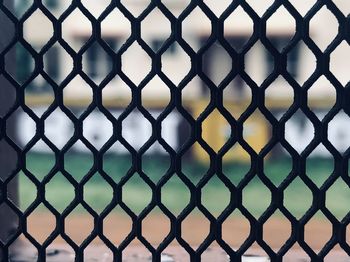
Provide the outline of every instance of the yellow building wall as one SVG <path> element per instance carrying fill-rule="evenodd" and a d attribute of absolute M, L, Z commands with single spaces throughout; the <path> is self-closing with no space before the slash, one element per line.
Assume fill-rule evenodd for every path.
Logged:
<path fill-rule="evenodd" d="M 202 137 L 211 148 L 217 153 L 227 142 L 231 135 L 231 126 L 218 110 L 215 110 L 202 122 Z M 243 136 L 246 142 L 258 153 L 266 144 L 270 136 L 270 131 L 266 121 L 261 115 L 254 112 L 252 116 L 245 121 L 243 129 Z M 225 155 L 223 161 L 227 162 L 238 161 L 245 162 L 250 161 L 250 157 L 244 149 L 236 143 Z M 207 154 L 197 142 L 195 145 L 194 152 L 195 158 L 203 162 L 209 161 Z M 200 101 L 192 104 L 196 116 L 203 112 L 208 102 L 204 101 Z M 229 106 L 225 102 L 225 108 L 230 112 L 242 111 L 241 106 L 232 102 Z"/>

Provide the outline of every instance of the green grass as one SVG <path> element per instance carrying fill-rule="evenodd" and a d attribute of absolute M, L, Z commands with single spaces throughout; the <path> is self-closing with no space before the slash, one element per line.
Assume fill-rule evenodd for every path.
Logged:
<path fill-rule="evenodd" d="M 259 217 L 269 205 L 271 200 L 271 193 L 258 178 L 254 177 L 242 192 L 243 204 L 254 216 Z M 202 203 L 213 214 L 218 215 L 226 208 L 230 200 L 230 191 L 216 175 L 202 189 Z M 97 211 L 101 212 L 111 201 L 113 194 L 113 188 L 97 173 L 84 185 L 84 200 Z M 162 188 L 162 203 L 176 214 L 180 213 L 190 201 L 190 192 L 178 176 L 174 175 Z M 296 217 L 300 217 L 305 213 L 312 203 L 312 194 L 300 178 L 296 178 L 284 193 L 284 204 Z M 58 211 L 63 211 L 74 198 L 75 194 L 73 187 L 62 174 L 58 172 L 46 186 L 46 198 Z M 151 200 L 152 194 L 150 189 L 137 173 L 123 187 L 123 200 L 134 212 L 139 213 Z M 327 205 L 331 212 L 335 214 L 337 218 L 342 219 L 350 209 L 348 202 L 350 198 L 350 189 L 343 180 L 339 179 L 327 192 Z M 87 155 L 79 154 L 70 154 L 65 157 L 65 168 L 79 182 L 93 165 L 93 158 Z M 118 183 L 131 167 L 131 162 L 130 158 L 111 155 L 106 155 L 103 162 L 104 171 Z M 307 164 L 307 173 L 317 186 L 321 186 L 331 173 L 333 169 L 333 161 L 325 159 L 311 159 Z M 41 181 L 48 173 L 54 165 L 55 161 L 53 156 L 41 154 L 29 154 L 27 158 L 27 168 Z M 274 160 L 265 162 L 265 173 L 275 185 L 279 185 L 289 173 L 291 169 L 291 163 L 286 159 Z M 168 159 L 159 157 L 144 157 L 143 162 L 143 170 L 156 184 L 168 169 L 170 164 Z M 26 208 L 36 199 L 36 189 L 34 184 L 21 172 L 19 176 L 20 184 L 20 200 L 22 209 Z M 231 163 L 223 165 L 223 172 L 231 181 L 234 185 L 238 185 L 250 168 L 248 165 L 240 163 Z M 189 161 L 183 161 L 183 172 L 190 178 L 193 183 L 198 183 L 208 169 L 208 165 Z"/>

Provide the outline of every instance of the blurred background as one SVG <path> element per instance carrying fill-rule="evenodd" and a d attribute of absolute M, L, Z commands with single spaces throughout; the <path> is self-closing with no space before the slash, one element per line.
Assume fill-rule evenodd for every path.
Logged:
<path fill-rule="evenodd" d="M 26 150 L 26 168 L 16 176 L 19 180 L 20 210 L 25 211 L 37 198 L 37 182 L 45 181 L 45 198 L 58 212 L 63 212 L 75 198 L 74 186 L 67 180 L 67 174 L 83 184 L 84 201 L 100 215 L 113 199 L 112 183 L 104 179 L 107 175 L 116 183 L 123 182 L 122 200 L 137 215 L 152 201 L 152 189 L 142 178 L 145 174 L 156 184 L 165 175 L 172 177 L 162 188 L 162 204 L 177 216 L 191 201 L 190 191 L 181 177 L 185 176 L 202 189 L 201 202 L 216 218 L 228 207 L 233 196 L 225 184 L 227 178 L 234 186 L 243 187 L 242 198 L 244 206 L 257 220 L 271 204 L 271 191 L 259 177 L 252 173 L 251 156 L 241 144 L 229 142 L 234 130 L 224 113 L 216 108 L 209 114 L 202 114 L 213 99 L 211 89 L 217 88 L 222 96 L 222 104 L 233 118 L 243 122 L 243 138 L 255 152 L 259 153 L 268 143 L 272 136 L 271 122 L 258 110 L 248 115 L 244 113 L 252 102 L 252 88 L 265 86 L 265 106 L 276 120 L 280 120 L 294 102 L 294 90 L 298 85 L 307 90 L 308 106 L 320 121 L 324 118 L 336 102 L 336 88 L 325 76 L 316 76 L 316 58 L 310 47 L 323 53 L 338 34 L 338 21 L 332 12 L 324 7 L 311 18 L 310 25 L 310 37 L 314 45 L 300 41 L 291 49 L 288 45 L 295 35 L 296 21 L 282 5 L 268 19 L 266 30 L 267 37 L 277 52 L 287 48 L 287 71 L 294 80 L 287 81 L 282 75 L 265 81 L 273 72 L 275 65 L 274 57 L 259 40 L 252 45 L 247 46 L 254 32 L 253 21 L 241 6 L 225 15 L 224 34 L 226 45 L 216 41 L 206 51 L 202 49 L 212 32 L 212 23 L 198 6 L 182 22 L 182 37 L 193 51 L 203 53 L 202 70 L 209 80 L 205 82 L 197 75 L 184 85 L 183 79 L 189 76 L 192 64 L 188 51 L 176 42 L 165 48 L 171 33 L 171 23 L 161 10 L 155 9 L 141 22 L 141 37 L 148 46 L 147 53 L 138 42 L 128 42 L 132 30 L 130 22 L 117 7 L 104 13 L 111 1 L 105 0 L 93 1 L 81 0 L 86 10 L 76 9 L 67 12 L 70 0 L 43 0 L 44 5 L 56 19 L 62 14 L 66 17 L 62 23 L 62 41 L 57 41 L 48 48 L 44 47 L 54 34 L 54 25 L 42 11 L 31 7 L 33 0 L 17 0 L 15 16 L 20 17 L 27 12 L 32 13 L 24 22 L 23 33 L 24 41 L 32 47 L 31 51 L 19 42 L 14 46 L 17 66 L 13 78 L 25 87 L 25 104 L 36 117 L 44 119 L 45 136 L 53 143 L 49 145 L 40 138 L 35 145 L 27 146 L 36 134 L 37 124 L 23 107 L 17 110 L 17 143 Z M 132 101 L 132 90 L 142 85 L 142 106 L 156 119 L 171 101 L 170 87 L 159 76 L 155 76 L 144 85 L 143 80 L 151 71 L 152 60 L 148 52 L 161 52 L 162 71 L 175 87 L 182 88 L 182 104 L 192 119 L 200 121 L 202 128 L 202 139 L 215 151 L 222 155 L 222 173 L 213 175 L 205 184 L 201 181 L 206 173 L 211 173 L 209 153 L 197 142 L 183 153 L 183 146 L 188 145 L 192 125 L 175 109 L 166 115 L 162 124 L 162 138 L 173 150 L 182 154 L 182 174 L 171 174 L 171 156 L 158 141 L 142 154 L 142 174 L 134 173 L 130 179 L 124 178 L 132 172 L 132 153 L 119 141 L 112 142 L 113 128 L 111 118 L 123 117 L 121 133 L 127 142 L 138 151 L 152 136 L 152 124 L 139 109 L 133 109 L 125 119 L 123 113 Z M 307 153 L 305 174 L 296 174 L 309 177 L 315 187 L 321 188 L 335 170 L 333 156 L 325 146 L 320 145 Z M 292 153 L 278 143 L 271 151 L 265 154 L 263 175 L 270 179 L 277 188 L 293 170 Z M 314 127 L 311 120 L 299 109 L 286 123 L 285 140 L 300 154 L 314 138 Z M 310 188 L 297 175 L 284 190 L 284 206 L 299 220 L 314 202 Z M 326 192 L 326 207 L 340 221 L 349 213 L 350 186 L 339 177 Z M 279 250 L 291 234 L 291 223 L 278 209 L 264 225 L 264 240 L 274 249 Z M 321 249 L 332 236 L 332 225 L 322 212 L 318 212 L 305 226 L 305 240 L 313 249 Z M 124 209 L 117 205 L 106 217 L 104 233 L 117 245 L 131 232 L 132 221 Z M 250 223 L 238 210 L 234 210 L 222 227 L 223 240 L 238 248 L 250 234 Z M 75 241 L 82 242 L 93 230 L 93 218 L 80 204 L 65 219 L 67 234 Z M 43 242 L 55 228 L 56 218 L 42 203 L 28 216 L 28 232 Z M 198 246 L 209 234 L 209 221 L 197 207 L 183 222 L 183 238 L 194 246 Z M 344 153 L 350 145 L 350 122 L 347 114 L 341 110 L 328 125 L 328 138 L 338 152 Z M 159 244 L 170 232 L 170 220 L 156 207 L 144 220 L 142 233 L 154 245 Z M 345 87 L 349 83 L 348 63 L 350 56 L 350 45 L 344 40 L 333 51 L 330 58 L 330 71 L 338 80 L 337 85 Z M 246 52 L 244 63 L 245 75 L 229 79 L 228 75 L 238 64 L 231 52 Z M 138 17 L 151 1 L 121 1 L 133 16 Z M 164 0 L 163 3 L 177 18 L 191 1 L 183 0 L 179 1 Z M 84 14 L 87 10 L 91 17 L 104 17 L 101 24 L 101 41 L 92 39 L 92 24 Z M 232 1 L 203 0 L 218 18 Z M 36 67 L 32 55 L 37 52 L 43 54 L 44 76 L 38 73 L 34 80 L 28 81 Z M 109 115 L 91 107 L 94 89 L 101 89 L 103 106 L 108 110 Z M 73 120 L 82 120 L 83 134 L 90 146 L 79 140 L 72 142 L 74 131 Z M 258 15 L 262 16 L 273 1 L 247 1 Z M 290 1 L 303 17 L 317 1 Z M 55 94 L 62 94 L 64 104 L 69 110 L 69 116 L 58 107 L 49 115 L 44 112 L 56 105 Z M 83 73 L 72 75 L 74 55 L 81 55 Z M 334 4 L 347 16 L 350 10 L 350 1 L 333 0 Z M 115 75 L 113 67 L 113 51 L 120 55 L 121 75 Z M 64 173 L 53 171 L 59 159 L 64 162 Z M 103 174 L 94 171 L 98 159 L 102 161 Z M 5 142 L 1 140 L 0 147 L 5 150 L 14 150 Z M 101 150 L 101 159 L 94 156 L 95 149 Z M 83 177 L 88 174 L 92 177 L 88 181 Z M 252 177 L 248 181 L 242 182 L 244 177 Z M 88 107 L 91 114 L 83 114 Z M 64 157 L 58 151 L 64 148 Z M 59 237 L 57 243 L 65 242 Z M 131 85 L 128 78 L 136 85 Z"/>

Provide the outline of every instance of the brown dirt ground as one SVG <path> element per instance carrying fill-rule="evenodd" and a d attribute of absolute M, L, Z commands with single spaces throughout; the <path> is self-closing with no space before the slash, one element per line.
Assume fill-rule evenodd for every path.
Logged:
<path fill-rule="evenodd" d="M 193 247 L 198 246 L 204 240 L 208 233 L 209 223 L 201 217 L 193 215 L 182 224 L 182 237 Z M 148 241 L 154 245 L 158 244 L 166 237 L 169 232 L 169 220 L 160 215 L 153 215 L 144 220 L 142 227 L 142 234 Z M 131 229 L 131 220 L 126 216 L 116 214 L 112 214 L 105 219 L 104 224 L 104 233 L 114 244 L 118 245 L 129 233 Z M 277 218 L 269 220 L 264 227 L 264 240 L 274 249 L 279 249 L 290 236 L 290 224 L 283 220 Z M 249 234 L 250 227 L 246 220 L 239 218 L 227 220 L 223 226 L 223 238 L 231 247 L 240 247 Z M 330 225 L 321 220 L 313 220 L 312 223 L 308 224 L 305 231 L 305 241 L 315 250 L 321 249 L 324 245 L 331 237 L 332 229 Z M 93 228 L 93 221 L 91 216 L 74 216 L 66 219 L 65 228 L 66 233 L 76 242 L 80 243 L 89 235 Z M 55 218 L 44 213 L 28 217 L 28 232 L 42 243 L 55 227 Z M 60 244 L 65 243 L 61 238 L 53 243 Z M 93 244 L 101 244 L 101 240 L 95 240 Z M 350 230 L 347 231 L 347 239 L 350 239 Z M 134 245 L 141 244 L 137 241 L 133 241 Z"/>

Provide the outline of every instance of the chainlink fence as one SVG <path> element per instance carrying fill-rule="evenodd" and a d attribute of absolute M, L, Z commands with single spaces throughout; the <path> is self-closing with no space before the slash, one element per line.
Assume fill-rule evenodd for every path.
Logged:
<path fill-rule="evenodd" d="M 61 1 L 2 1 L 0 3 L 1 32 L 0 63 L 1 96 L 2 106 L 0 122 L 1 158 L 0 200 L 2 228 L 0 242 L 2 260 L 7 262 L 18 239 L 23 238 L 36 249 L 39 262 L 48 259 L 47 249 L 58 238 L 71 247 L 76 261 L 82 261 L 88 248 L 97 238 L 110 250 L 115 261 L 121 261 L 127 248 L 137 239 L 150 253 L 153 261 L 160 261 L 165 250 L 174 242 L 187 252 L 191 261 L 199 261 L 205 252 L 214 244 L 232 261 L 239 261 L 253 244 L 259 246 L 272 261 L 280 261 L 297 245 L 311 261 L 322 261 L 335 247 L 350 255 L 350 248 L 345 235 L 350 219 L 348 210 L 340 217 L 327 206 L 328 191 L 335 183 L 342 182 L 343 188 L 348 189 L 350 181 L 348 174 L 349 144 L 330 135 L 339 132 L 346 136 L 349 110 L 349 80 L 347 52 L 340 58 L 341 64 L 335 71 L 332 67 L 333 55 L 339 46 L 348 46 L 350 42 L 350 19 L 332 0 L 309 1 L 309 7 L 304 13 L 298 9 L 296 1 L 279 0 L 258 4 L 253 1 L 239 0 L 221 2 L 200 0 L 179 1 L 181 11 L 174 13 L 171 1 L 140 1 L 139 13 L 131 11 L 129 1 L 108 0 L 97 16 L 84 0 L 67 1 L 61 12 L 52 11 Z M 264 237 L 264 226 L 277 211 L 290 226 L 291 231 L 284 244 L 278 249 L 271 247 Z M 331 227 L 331 237 L 318 249 L 311 247 L 305 237 L 307 223 L 317 214 L 321 214 Z M 323 182 L 318 184 L 307 174 L 309 157 L 319 146 L 335 164 Z M 131 230 L 117 246 L 107 235 L 105 219 L 117 208 L 131 220 Z M 158 245 L 154 245 L 143 233 L 144 222 L 155 209 L 170 222 L 169 232 Z M 93 220 L 92 230 L 79 244 L 67 232 L 66 221 L 72 212 L 79 208 Z M 28 225 L 29 217 L 40 206 L 54 217 L 53 229 L 42 242 L 30 232 Z M 236 211 L 248 222 L 249 234 L 239 246 L 229 243 L 223 236 L 231 233 L 224 230 L 225 221 Z M 310 97 L 310 90 L 322 77 L 335 92 L 334 101 L 320 117 Z M 197 246 L 191 245 L 184 237 L 184 222 L 194 211 L 208 223 L 208 233 Z M 32 159 L 27 156 L 38 143 L 44 152 L 51 152 L 54 158 L 52 166 L 41 179 L 30 167 Z M 333 20 L 336 24 L 336 33 L 321 47 L 310 32 L 314 19 L 324 10 L 327 14 L 324 31 Z M 278 114 L 267 95 L 272 85 L 281 79 L 289 88 L 291 104 Z M 266 158 L 277 159 L 280 154 L 290 155 L 291 166 L 280 181 L 272 181 L 267 173 Z M 311 199 L 310 205 L 299 217 L 285 205 L 286 193 L 297 179 L 304 189 L 292 191 L 297 205 L 305 205 L 297 194 L 308 191 Z M 80 178 L 67 168 L 66 161 L 74 157 L 69 153 L 74 146 L 76 151 L 90 152 L 92 164 Z M 169 181 L 176 178 L 183 191 L 170 197 L 181 202 L 186 191 L 190 192 L 188 201 L 176 213 L 164 203 L 164 191 Z M 86 200 L 86 187 L 97 175 L 104 187 L 91 187 L 99 200 L 108 189 L 112 199 L 98 212 L 92 203 Z M 229 199 L 226 207 L 215 213 L 203 201 L 205 188 L 214 178 L 222 185 L 206 199 L 214 200 L 214 207 L 222 201 L 220 192 L 225 189 Z M 146 171 L 144 159 L 148 157 L 152 160 L 151 151 L 166 154 L 170 165 L 154 180 L 152 174 L 157 167 Z M 147 87 L 155 78 L 157 86 L 163 86 L 168 95 L 168 102 L 147 104 L 144 98 Z M 124 159 L 111 167 L 119 170 L 119 180 L 105 169 L 110 150 L 130 155 L 130 167 L 122 169 Z M 255 180 L 267 192 L 264 196 L 252 193 L 253 201 L 262 211 L 258 216 L 247 207 L 244 190 Z M 35 196 L 24 209 L 19 206 L 15 191 L 18 181 L 32 185 Z M 274 24 L 284 23 L 286 16 L 293 22 L 290 32 L 280 32 L 279 36 L 269 34 L 269 21 L 281 10 L 285 11 Z M 124 84 L 129 91 L 130 98 L 128 102 L 116 100 L 105 91 L 114 80 Z M 296 57 L 303 57 L 305 53 L 311 54 L 314 64 L 309 75 L 302 82 L 296 77 L 299 66 Z M 149 190 L 148 196 L 138 196 L 131 206 L 125 196 L 131 179 Z M 203 28 L 199 46 L 195 45 L 185 37 L 184 23 Z M 196 182 L 185 169 L 187 157 L 208 164 L 207 170 L 194 169 L 193 173 L 202 172 Z M 32 103 L 27 94 L 40 94 L 46 91 L 32 85 L 38 77 L 51 88 L 51 99 L 39 98 Z M 235 165 L 227 172 L 225 166 L 226 156 L 246 163 L 247 169 L 242 176 L 235 176 Z M 129 35 L 105 36 L 102 23 L 107 19 L 112 21 L 110 26 L 130 30 Z M 239 34 L 226 35 L 226 29 L 231 26 L 239 30 L 242 17 L 251 21 L 251 29 Z M 188 86 L 196 80 L 203 96 L 200 105 L 196 106 L 196 94 L 187 100 Z M 68 26 L 75 27 L 80 40 L 74 43 L 65 37 L 64 23 L 73 19 Z M 151 41 L 143 30 L 162 31 L 167 24 L 170 32 L 162 39 Z M 64 64 L 62 71 L 69 72 L 59 79 L 56 63 L 60 57 L 64 53 L 70 63 Z M 305 133 L 296 131 L 289 124 L 297 114 L 302 116 L 301 130 L 312 130 Z M 85 92 L 82 88 L 89 90 L 90 100 L 84 98 L 85 108 L 75 103 L 73 98 Z M 70 193 L 75 197 L 62 208 L 55 206 L 54 201 Z M 52 32 L 40 46 L 32 44 L 30 39 L 41 38 L 47 33 L 47 22 Z M 228 103 L 226 91 L 232 88 L 232 83 L 237 86 L 233 100 Z M 185 63 L 165 63 L 164 58 L 172 54 Z M 64 181 L 55 192 L 49 185 L 58 177 Z M 334 132 L 331 122 L 340 116 L 345 119 Z M 83 23 L 92 30 L 87 37 L 78 30 Z M 243 14 L 231 24 L 226 23 L 238 9 Z M 148 94 L 149 100 L 155 99 L 162 94 L 155 89 Z M 259 124 L 262 120 L 267 127 L 250 130 L 249 125 Z M 113 23 L 112 13 L 117 11 L 123 19 Z M 266 51 L 262 57 L 252 51 L 258 46 Z M 33 109 L 33 103 L 47 104 L 41 111 Z M 77 159 L 77 169 L 85 167 L 85 158 Z M 32 27 L 28 26 L 32 17 L 39 15 L 45 20 L 34 20 Z M 69 93 L 71 83 L 76 80 L 77 91 Z M 226 124 L 223 137 L 218 130 L 222 121 Z M 259 71 L 266 60 L 269 66 L 262 75 Z M 109 129 L 108 135 L 101 135 L 96 131 Z M 177 138 L 169 135 L 175 128 L 178 133 Z M 190 15 L 196 14 L 194 21 L 187 23 Z M 181 119 L 181 124 L 174 125 L 172 119 Z M 43 165 L 49 160 L 42 158 L 37 165 Z M 151 20 L 155 12 L 162 20 Z M 262 12 L 257 10 L 256 5 L 266 7 Z M 239 153 L 232 156 L 232 150 L 238 147 Z M 132 194 L 139 195 L 144 191 L 133 190 Z M 242 109 L 240 113 L 235 112 L 237 104 Z M 248 55 L 253 66 L 246 64 Z M 217 13 L 216 5 L 224 8 Z M 246 91 L 250 94 L 250 98 L 243 97 Z M 20 143 L 14 128 L 22 138 Z M 319 108 L 328 103 L 320 101 Z M 346 76 L 338 74 L 342 69 Z M 293 130 L 294 140 L 289 137 Z M 219 57 L 217 49 L 222 50 Z"/>

